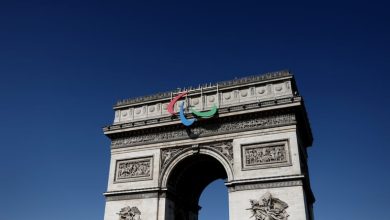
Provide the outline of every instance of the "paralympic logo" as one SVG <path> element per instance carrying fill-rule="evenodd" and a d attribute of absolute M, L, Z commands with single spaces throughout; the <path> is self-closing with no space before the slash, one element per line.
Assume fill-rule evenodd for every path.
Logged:
<path fill-rule="evenodd" d="M 183 101 L 180 105 L 179 112 L 179 117 L 183 125 L 187 126 L 187 127 L 192 125 L 196 120 L 197 122 L 197 117 L 199 118 L 209 118 L 213 117 L 216 113 L 218 109 L 216 105 L 214 103 L 213 105 L 209 111 L 205 111 L 205 112 L 198 111 L 191 107 L 189 108 L 191 113 L 196 116 L 196 117 L 189 119 L 185 117 L 184 110 L 184 103 Z M 180 93 L 172 99 L 170 103 L 168 105 L 167 110 L 171 115 L 175 115 L 177 114 L 174 110 L 174 106 L 177 101 L 181 98 L 187 95 L 188 93 L 189 92 L 185 91 L 181 93 Z"/>

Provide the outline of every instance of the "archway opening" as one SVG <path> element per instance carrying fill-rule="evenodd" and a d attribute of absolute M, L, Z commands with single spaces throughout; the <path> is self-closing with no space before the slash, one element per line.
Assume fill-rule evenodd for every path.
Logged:
<path fill-rule="evenodd" d="M 169 199 L 172 203 L 172 214 L 175 220 L 197 220 L 199 212 L 201 208 L 199 204 L 200 197 L 202 193 L 208 185 L 216 180 L 226 180 L 227 174 L 222 164 L 216 159 L 211 156 L 202 154 L 197 154 L 186 158 L 179 162 L 171 172 L 167 181 L 168 195 L 167 199 Z M 217 198 L 213 198 L 214 202 Z"/>
<path fill-rule="evenodd" d="M 199 203 L 202 208 L 199 213 L 199 220 L 229 220 L 228 201 L 228 190 L 224 183 L 225 182 L 221 179 L 216 180 L 209 184 L 201 194 Z"/>

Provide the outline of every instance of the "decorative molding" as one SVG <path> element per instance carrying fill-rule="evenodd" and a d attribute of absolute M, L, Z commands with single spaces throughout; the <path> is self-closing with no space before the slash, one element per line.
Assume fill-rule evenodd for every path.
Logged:
<path fill-rule="evenodd" d="M 227 87 L 242 85 L 250 83 L 259 82 L 290 76 L 291 76 L 290 72 L 286 70 L 273 72 L 257 75 L 249 76 L 237 79 L 219 82 L 217 83 L 208 85 L 208 84 L 200 86 L 196 89 L 189 88 L 185 88 L 177 90 L 155 94 L 151 95 L 127 99 L 122 100 L 117 102 L 116 107 L 144 102 L 170 98 L 172 93 L 176 93 L 187 90 L 191 90 L 200 91 L 200 87 L 205 90 L 216 87 L 218 85 L 219 89 Z"/>
<path fill-rule="evenodd" d="M 287 166 L 291 165 L 290 153 L 289 149 L 289 145 L 287 139 L 282 141 L 277 141 L 271 142 L 250 144 L 241 146 L 242 150 L 242 170 L 257 169 L 274 167 Z"/>
<path fill-rule="evenodd" d="M 110 195 L 106 195 L 106 201 L 117 201 L 126 200 L 141 199 L 154 198 L 158 198 L 158 192 L 153 192 L 149 193 L 143 192 L 135 192 L 137 193 L 128 194 Z"/>
<path fill-rule="evenodd" d="M 233 150 L 232 141 L 222 141 L 224 142 L 220 142 L 212 143 L 211 142 L 210 147 L 219 151 L 227 160 L 232 166 L 233 164 Z"/>
<path fill-rule="evenodd" d="M 294 113 L 288 113 L 284 114 L 267 116 L 255 115 L 251 118 L 239 117 L 235 120 L 230 121 L 226 119 L 216 120 L 208 124 L 204 124 L 203 126 L 198 126 L 191 128 L 185 129 L 181 127 L 176 127 L 175 129 L 162 131 L 149 132 L 141 134 L 133 134 L 126 137 L 113 139 L 111 145 L 112 148 L 118 148 L 138 145 L 150 143 L 157 143 L 175 140 L 188 139 L 188 138 L 201 137 L 222 134 L 238 132 L 249 130 L 269 128 L 274 127 L 295 124 L 296 120 Z"/>
<path fill-rule="evenodd" d="M 184 107 L 193 109 L 197 111 L 201 111 L 210 110 L 216 107 L 219 109 L 226 107 L 233 107 L 241 104 L 258 103 L 277 100 L 277 99 L 292 98 L 297 95 L 294 85 L 294 80 L 288 72 L 287 75 L 277 77 L 271 81 L 261 80 L 262 76 L 253 76 L 227 82 L 223 82 L 205 87 L 200 87 L 195 89 L 189 88 L 170 92 L 160 93 L 156 95 L 142 97 L 120 102 L 114 107 L 115 110 L 114 125 L 143 121 L 148 119 L 163 118 L 171 115 L 167 110 L 168 103 L 175 96 L 183 92 L 187 93 L 185 100 L 181 99 L 173 106 L 175 112 L 179 112 L 180 104 L 184 103 Z"/>
<path fill-rule="evenodd" d="M 150 156 L 149 157 L 137 158 L 128 159 L 124 160 L 119 160 L 116 162 L 115 183 L 120 182 L 134 181 L 147 180 L 152 179 L 153 158 L 154 157 Z"/>
<path fill-rule="evenodd" d="M 150 118 L 145 117 L 141 117 L 133 121 L 133 120 L 120 122 L 121 118 L 120 113 L 121 111 L 127 112 L 127 110 L 116 110 L 115 113 L 115 117 L 114 124 L 103 127 L 103 131 L 106 132 L 115 131 L 128 128 L 137 128 L 142 129 L 143 126 L 148 126 L 161 123 L 168 122 L 173 122 L 179 119 L 168 114 L 163 114 L 157 117 L 154 116 Z M 258 100 L 254 100 L 250 103 L 247 102 L 242 104 L 238 103 L 232 106 L 220 106 L 218 110 L 218 114 L 221 115 L 228 113 L 238 112 L 252 110 L 267 107 L 282 105 L 286 104 L 299 103 L 302 101 L 302 97 L 298 96 L 288 96 L 290 97 L 277 98 L 273 98 L 269 100 L 263 101 Z M 202 104 L 198 104 L 198 106 L 190 105 L 193 107 L 198 107 L 203 110 Z M 164 103 L 162 110 L 166 110 L 168 103 Z M 179 104 L 183 101 L 178 101 Z M 177 108 L 176 111 L 180 111 Z"/>
<path fill-rule="evenodd" d="M 251 183 L 247 183 L 235 184 L 231 186 L 228 186 L 229 193 L 230 192 L 247 190 L 263 189 L 274 188 L 286 187 L 297 186 L 302 186 L 303 184 L 304 183 L 300 180 L 293 180 L 289 181 L 285 181 L 271 182 Z"/>
<path fill-rule="evenodd" d="M 138 208 L 134 206 L 134 207 L 127 206 L 127 207 L 122 208 L 119 213 L 117 213 L 119 216 L 119 220 L 141 220 L 140 216 L 141 214 L 141 213 Z"/>
<path fill-rule="evenodd" d="M 160 172 L 161 172 L 166 168 L 168 164 L 172 162 L 176 156 L 187 149 L 191 149 L 197 151 L 201 149 L 210 149 L 217 152 L 218 153 L 226 159 L 232 166 L 233 162 L 233 150 L 232 141 L 230 140 L 228 141 L 221 141 L 217 142 L 207 143 L 196 144 L 178 147 L 170 148 L 165 148 L 161 149 L 161 165 Z"/>
<path fill-rule="evenodd" d="M 187 148 L 183 147 L 178 147 L 180 148 L 165 148 L 161 149 L 161 168 L 164 168 L 169 162 L 181 152 L 185 150 Z M 160 169 L 160 170 L 161 171 L 163 169 Z"/>
<path fill-rule="evenodd" d="M 251 207 L 247 209 L 251 211 L 252 212 L 252 216 L 250 217 L 255 217 L 256 220 L 287 220 L 288 216 L 289 216 L 286 211 L 288 207 L 287 203 L 279 199 L 272 196 L 271 193 L 267 192 L 258 200 L 250 200 Z"/>

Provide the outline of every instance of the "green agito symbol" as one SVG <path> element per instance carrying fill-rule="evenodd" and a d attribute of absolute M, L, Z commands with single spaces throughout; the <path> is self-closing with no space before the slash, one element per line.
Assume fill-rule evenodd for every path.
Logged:
<path fill-rule="evenodd" d="M 209 111 L 202 112 L 198 111 L 191 107 L 190 109 L 191 113 L 198 117 L 203 118 L 210 118 L 214 116 L 217 112 L 218 109 L 216 105 L 214 103 L 212 107 Z M 184 112 L 184 102 L 180 104 L 179 116 L 181 121 L 185 126 L 189 126 L 193 124 L 197 119 L 196 118 L 188 119 L 185 117 Z M 182 97 L 183 97 L 189 93 L 186 91 L 181 93 L 180 93 L 172 99 L 168 106 L 167 110 L 170 114 L 175 115 L 176 113 L 174 110 L 174 106 L 177 101 Z"/>

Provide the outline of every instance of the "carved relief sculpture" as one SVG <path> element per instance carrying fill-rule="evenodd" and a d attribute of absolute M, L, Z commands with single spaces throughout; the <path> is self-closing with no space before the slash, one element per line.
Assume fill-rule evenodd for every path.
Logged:
<path fill-rule="evenodd" d="M 216 179 L 223 179 L 228 190 L 229 202 L 229 218 L 233 220 L 314 220 L 313 205 L 315 198 L 310 186 L 307 164 L 307 148 L 312 145 L 313 139 L 303 97 L 299 93 L 294 77 L 287 71 L 280 71 L 275 73 L 253 76 L 207 85 L 201 85 L 197 88 L 179 88 L 173 91 L 119 101 L 114 107 L 115 114 L 114 123 L 108 125 L 103 128 L 104 134 L 111 140 L 110 163 L 107 192 L 103 193 L 106 199 L 104 220 L 141 220 L 142 209 L 142 220 L 198 220 L 202 211 L 199 203 L 202 192 L 207 185 Z M 191 127 L 189 123 L 182 123 L 198 119 Z"/>
<path fill-rule="evenodd" d="M 223 133 L 229 133 L 242 131 L 246 129 L 250 129 L 255 128 L 257 129 L 291 124 L 296 122 L 295 114 L 285 114 L 283 115 L 278 115 L 265 117 L 261 117 L 252 119 L 243 119 L 235 121 L 222 122 L 218 124 L 211 124 L 204 127 L 197 127 L 191 128 L 192 133 L 198 134 L 200 136 L 206 136 L 218 134 Z M 123 138 L 119 138 L 112 140 L 111 148 L 117 148 L 122 147 L 142 144 L 146 143 L 161 142 L 165 141 L 178 140 L 188 138 L 188 134 L 186 130 L 182 129 L 176 129 L 178 130 L 154 132 L 150 133 L 127 137 Z"/>
<path fill-rule="evenodd" d="M 147 179 L 151 178 L 151 169 L 152 157 L 147 157 L 149 158 L 142 158 L 132 159 L 120 161 L 117 162 L 116 177 L 116 181 L 127 180 L 136 180 Z"/>
<path fill-rule="evenodd" d="M 161 154 L 161 167 L 162 167 L 166 166 L 171 159 L 177 155 L 182 151 L 185 149 L 183 148 L 169 148 L 167 149 L 162 149 Z"/>
<path fill-rule="evenodd" d="M 137 207 L 132 207 L 129 206 L 122 208 L 119 213 L 117 213 L 119 216 L 119 220 L 141 220 L 140 216 L 141 214 L 141 213 Z"/>
<path fill-rule="evenodd" d="M 278 72 L 273 72 L 265 74 L 250 76 L 245 77 L 237 79 L 222 82 L 218 82 L 218 86 L 221 88 L 229 86 L 235 86 L 250 83 L 268 80 L 283 77 L 290 76 L 290 73 L 287 71 L 276 71 Z M 131 104 L 135 104 L 135 103 L 152 101 L 171 97 L 172 93 L 176 93 L 181 91 L 185 91 L 184 87 L 183 89 L 178 91 L 164 92 L 152 95 L 134 98 L 122 100 L 117 102 L 117 106 Z M 216 84 L 215 84 L 208 86 L 206 85 L 201 87 L 207 88 L 216 86 Z"/>
<path fill-rule="evenodd" d="M 233 164 L 233 148 L 232 143 L 231 141 L 228 141 L 224 142 L 220 142 L 215 144 L 211 144 L 211 148 L 212 147 L 216 149 L 225 156 L 228 161 L 232 164 Z"/>
<path fill-rule="evenodd" d="M 222 141 L 224 142 L 219 142 L 203 144 L 197 145 L 199 144 L 192 145 L 193 148 L 202 148 L 207 147 L 212 148 L 216 150 L 222 154 L 232 165 L 233 163 L 233 149 L 232 142 L 230 141 Z M 178 148 L 170 148 L 162 149 L 161 152 L 161 170 L 177 155 L 186 149 L 188 149 L 188 146 L 182 146 Z"/>
<path fill-rule="evenodd" d="M 288 145 L 287 141 L 280 141 L 282 142 L 267 143 L 263 143 L 248 145 L 243 146 L 243 165 L 244 169 L 259 168 L 266 168 L 272 166 L 282 166 L 290 164 Z"/>
<path fill-rule="evenodd" d="M 286 203 L 281 200 L 277 198 L 275 198 L 268 192 L 262 196 L 259 200 L 250 200 L 251 208 L 247 209 L 252 211 L 252 216 L 250 217 L 255 217 L 255 220 L 287 220 L 288 216 L 289 216 L 286 211 L 288 207 L 287 203 Z"/>
<path fill-rule="evenodd" d="M 246 164 L 249 165 L 254 165 L 268 163 L 281 162 L 285 162 L 286 160 L 286 152 L 284 148 L 284 145 L 278 145 L 276 146 L 275 146 L 260 148 L 247 149 L 246 152 Z"/>

